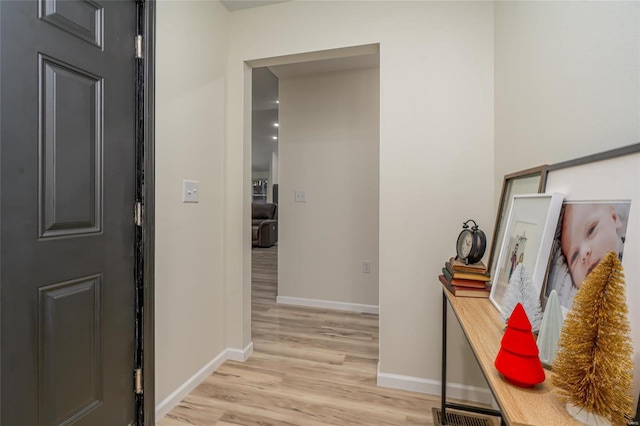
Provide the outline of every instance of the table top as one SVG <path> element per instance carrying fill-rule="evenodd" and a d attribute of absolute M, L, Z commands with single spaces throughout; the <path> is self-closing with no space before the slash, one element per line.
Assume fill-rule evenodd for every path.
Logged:
<path fill-rule="evenodd" d="M 505 325 L 500 314 L 489 299 L 477 298 L 456 297 L 442 287 L 480 366 L 495 398 L 499 405 L 505 422 L 510 425 L 582 425 L 566 412 L 564 404 L 552 391 L 550 377 L 554 374 L 548 369 L 544 370 L 546 379 L 543 383 L 531 388 L 521 388 L 508 383 L 498 372 L 493 365 L 500 347 L 500 343 Z"/>

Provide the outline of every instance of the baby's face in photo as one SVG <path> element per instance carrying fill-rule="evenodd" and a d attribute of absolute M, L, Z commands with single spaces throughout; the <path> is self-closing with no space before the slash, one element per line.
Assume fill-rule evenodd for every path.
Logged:
<path fill-rule="evenodd" d="M 621 222 L 612 205 L 606 204 L 568 204 L 565 208 L 562 226 L 561 246 L 569 267 L 575 285 L 579 288 L 588 274 L 596 267 L 602 258 L 610 251 L 618 252 L 621 243 L 621 239 L 618 233 L 621 226 Z"/>

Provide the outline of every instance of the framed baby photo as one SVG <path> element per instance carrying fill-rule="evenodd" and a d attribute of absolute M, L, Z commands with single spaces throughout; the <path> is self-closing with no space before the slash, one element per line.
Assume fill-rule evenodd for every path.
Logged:
<path fill-rule="evenodd" d="M 498 257 L 497 266 L 494 272 L 493 281 L 490 296 L 490 300 L 506 320 L 506 314 L 503 308 L 504 299 L 511 276 L 517 265 L 522 264 L 529 275 L 536 290 L 536 294 L 540 294 L 543 286 L 553 239 L 561 209 L 564 196 L 558 192 L 550 194 L 529 194 L 513 196 Z"/>
<path fill-rule="evenodd" d="M 634 342 L 640 346 L 640 287 L 636 283 L 640 282 L 640 242 L 640 203 L 640 144 L 634 144 L 548 166 L 544 174 L 545 191 L 557 191 L 565 194 L 567 206 L 586 200 L 598 200 L 585 202 L 582 204 L 611 204 L 619 216 L 620 223 L 619 232 L 623 240 L 619 252 L 627 285 L 627 300 Z M 565 313 L 571 308 L 573 297 L 578 288 L 574 281 L 581 281 L 582 274 L 577 273 L 575 279 L 571 276 L 571 272 L 564 262 L 563 256 L 557 252 L 561 249 L 559 241 L 556 242 L 543 297 L 545 301 L 552 289 L 556 289 Z M 563 211 L 563 220 L 566 213 L 566 207 Z M 557 239 L 562 232 L 559 228 Z"/>
<path fill-rule="evenodd" d="M 574 297 L 586 277 L 599 263 L 609 251 L 615 251 L 622 260 L 631 203 L 629 199 L 620 201 L 565 201 L 558 222 L 551 249 L 549 267 L 544 288 L 544 298 L 548 298 L 552 290 L 556 291 L 561 306 L 564 312 L 568 312 L 571 308 Z"/>

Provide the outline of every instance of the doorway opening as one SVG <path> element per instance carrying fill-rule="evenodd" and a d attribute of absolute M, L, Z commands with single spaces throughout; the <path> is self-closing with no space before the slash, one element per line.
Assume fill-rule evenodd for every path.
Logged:
<path fill-rule="evenodd" d="M 252 279 L 252 323 L 266 308 L 260 299 L 264 294 L 264 281 L 274 281 L 271 296 L 277 305 L 304 306 L 378 315 L 379 185 L 379 45 L 367 45 L 348 48 L 253 61 L 248 65 L 252 67 L 252 157 L 254 164 L 267 143 L 277 142 L 275 152 L 262 159 L 262 164 L 270 165 L 268 172 L 259 176 L 252 167 L 252 202 L 254 207 L 264 198 L 267 203 L 277 200 L 277 242 L 265 249 L 253 245 L 251 265 Z M 276 79 L 277 95 L 265 101 L 256 99 L 255 94 L 263 90 L 255 85 L 265 74 L 272 83 Z M 254 350 L 260 350 L 255 327 L 252 332 Z M 269 117 L 264 111 L 269 102 L 276 112 Z M 262 269 L 266 264 L 276 269 L 268 274 Z M 269 253 L 272 257 L 266 262 L 262 255 Z M 261 184 L 267 189 L 263 197 Z"/>

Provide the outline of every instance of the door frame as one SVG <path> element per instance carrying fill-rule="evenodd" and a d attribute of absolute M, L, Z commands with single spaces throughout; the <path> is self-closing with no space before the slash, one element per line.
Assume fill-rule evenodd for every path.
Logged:
<path fill-rule="evenodd" d="M 143 217 L 143 339 L 142 345 L 143 351 L 143 413 L 144 425 L 155 426 L 155 317 L 154 294 L 155 282 L 154 277 L 155 257 L 155 72 L 156 0 L 141 0 L 143 4 L 143 14 L 142 18 L 144 22 L 143 47 L 144 77 L 144 103 L 143 107 L 144 133 L 144 179 L 143 198 L 144 202 Z"/>

